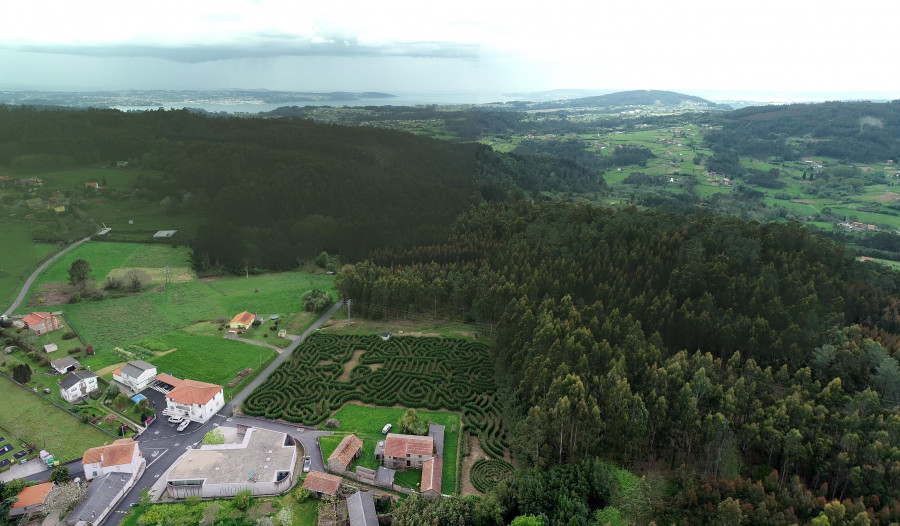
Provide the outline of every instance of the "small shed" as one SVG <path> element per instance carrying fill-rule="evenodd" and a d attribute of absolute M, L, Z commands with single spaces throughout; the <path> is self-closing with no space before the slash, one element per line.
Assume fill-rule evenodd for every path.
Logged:
<path fill-rule="evenodd" d="M 54 343 L 50 343 L 43 346 L 43 349 L 45 353 L 49 353 L 54 352 L 58 350 L 58 345 Z"/>
<path fill-rule="evenodd" d="M 78 361 L 71 357 L 66 357 L 55 360 L 50 362 L 51 367 L 59 373 L 62 374 L 79 369 L 81 365 Z"/>

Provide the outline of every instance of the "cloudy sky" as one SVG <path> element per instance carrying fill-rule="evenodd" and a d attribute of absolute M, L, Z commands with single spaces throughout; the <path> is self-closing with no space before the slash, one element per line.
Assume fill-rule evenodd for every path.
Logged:
<path fill-rule="evenodd" d="M 712 0 L 597 0 L 511 1 L 455 0 L 451 2 L 410 1 L 190 0 L 145 2 L 95 0 L 10 0 L 0 11 L 0 89 L 94 90 L 111 89 L 210 89 L 241 88 L 306 91 L 382 91 L 394 93 L 463 92 L 503 93 L 563 89 L 657 89 L 738 95 L 757 93 L 883 94 L 900 98 L 900 73 L 891 59 L 898 38 L 890 26 L 900 12 L 897 2 L 862 0 L 846 3 L 799 0 L 758 0 L 751 2 Z"/>

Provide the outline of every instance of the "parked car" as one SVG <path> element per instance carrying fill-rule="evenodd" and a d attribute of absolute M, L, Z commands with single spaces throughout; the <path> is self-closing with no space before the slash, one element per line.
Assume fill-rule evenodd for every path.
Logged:
<path fill-rule="evenodd" d="M 186 419 L 178 426 L 177 431 L 180 432 L 184 431 L 188 426 L 190 422 L 190 419 Z"/>
<path fill-rule="evenodd" d="M 175 415 L 176 416 L 171 416 L 168 418 L 168 422 L 171 423 L 175 424 L 176 423 L 180 423 L 184 420 L 183 416 Z"/>
<path fill-rule="evenodd" d="M 382 430 L 382 434 L 388 434 L 392 427 L 392 424 L 389 423 L 385 425 Z"/>
<path fill-rule="evenodd" d="M 304 473 L 308 473 L 310 471 L 311 461 L 310 457 L 306 456 L 304 460 L 303 468 L 302 469 Z"/>

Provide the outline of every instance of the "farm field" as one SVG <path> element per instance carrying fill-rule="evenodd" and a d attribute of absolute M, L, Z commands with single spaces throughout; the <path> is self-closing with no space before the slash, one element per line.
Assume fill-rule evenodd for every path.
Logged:
<path fill-rule="evenodd" d="M 3 238 L 2 247 L 0 251 L 0 308 L 0 312 L 4 311 L 12 302 L 25 280 L 36 268 L 43 259 L 58 249 L 57 244 L 45 243 L 37 243 L 32 240 L 31 228 L 30 224 L 5 220 L 0 220 L 0 230 Z"/>
<path fill-rule="evenodd" d="M 168 373 L 180 378 L 187 378 L 224 386 L 237 377 L 238 373 L 246 368 L 252 368 L 257 375 L 264 365 L 270 362 L 277 353 L 272 349 L 217 337 L 198 335 L 181 330 L 153 338 L 147 345 L 156 348 L 178 349 L 146 360 L 155 365 L 160 373 Z M 225 388 L 226 399 L 239 389 L 239 385 L 234 388 Z"/>
<path fill-rule="evenodd" d="M 42 448 L 45 438 L 48 447 L 55 456 L 59 454 L 60 446 L 62 450 L 62 460 L 66 461 L 81 457 L 85 450 L 111 442 L 114 438 L 82 422 L 76 417 L 56 407 L 4 377 L 0 377 L 0 398 L 3 402 L 0 406 L 0 426 L 6 431 L 0 431 L 0 435 L 12 438 L 8 433 L 14 433 L 17 441 L 24 441 L 38 446 L 38 450 Z"/>
<path fill-rule="evenodd" d="M 83 341 L 95 345 L 96 355 L 83 358 L 84 363 L 98 370 L 124 360 L 111 354 L 112 349 L 155 337 L 165 335 L 199 322 L 229 320 L 237 313 L 246 310 L 264 315 L 279 314 L 283 319 L 281 326 L 301 332 L 316 319 L 300 312 L 299 296 L 311 288 L 320 288 L 336 296 L 333 286 L 333 276 L 300 272 L 289 272 L 248 277 L 228 277 L 198 280 L 188 267 L 188 249 L 159 244 L 89 242 L 78 247 L 48 268 L 37 280 L 40 286 L 64 286 L 71 261 L 79 258 L 87 260 L 92 268 L 94 278 L 119 275 L 130 269 L 142 269 L 155 280 L 164 279 L 164 266 L 170 266 L 170 284 L 155 283 L 152 291 L 97 301 L 87 301 L 59 306 Z M 38 301 L 38 306 L 21 307 L 18 312 L 22 314 L 39 309 L 55 309 Z M 216 345 L 223 343 L 220 331 L 214 326 L 205 333 L 215 338 Z M 291 342 L 277 338 L 277 331 L 265 331 L 273 333 L 266 339 L 259 337 L 260 341 L 272 340 L 287 346 Z M 227 345 L 249 346 L 244 343 L 228 342 Z"/>
<path fill-rule="evenodd" d="M 344 436 L 351 433 L 363 440 L 363 451 L 359 459 L 351 465 L 350 471 L 354 471 L 357 465 L 377 470 L 379 462 L 375 460 L 374 452 L 377 442 L 386 436 L 380 432 L 385 424 L 392 423 L 396 433 L 397 423 L 406 410 L 405 408 L 368 407 L 352 403 L 348 403 L 331 416 L 341 422 L 334 435 L 320 438 L 323 456 L 326 461 Z M 460 427 L 460 416 L 456 413 L 441 411 L 430 411 L 418 410 L 419 417 L 425 421 L 445 426 L 445 444 L 443 454 L 442 489 L 443 493 L 451 493 L 455 487 Z M 410 470 L 415 472 L 413 484 L 407 487 L 415 488 L 421 479 L 421 470 Z M 320 429 L 331 430 L 323 425 Z"/>
<path fill-rule="evenodd" d="M 157 269 L 163 272 L 166 266 L 170 266 L 170 276 L 173 281 L 186 281 L 183 275 L 188 274 L 188 279 L 193 279 L 193 273 L 190 269 L 189 249 L 185 247 L 173 247 L 161 244 L 113 243 L 98 241 L 90 241 L 82 244 L 60 258 L 42 272 L 34 282 L 26 304 L 36 304 L 33 299 L 42 295 L 42 290 L 48 283 L 68 283 L 68 270 L 75 259 L 84 259 L 90 264 L 92 278 L 98 288 L 102 288 L 107 276 L 111 274 L 115 276 L 123 274 L 130 269 L 139 268 L 144 270 Z M 164 274 L 161 281 L 154 280 L 154 284 L 164 283 Z M 24 311 L 26 307 L 20 307 L 19 311 Z"/>
<path fill-rule="evenodd" d="M 351 401 L 386 407 L 405 407 L 418 409 L 460 411 L 467 430 L 478 438 L 479 444 L 488 456 L 503 457 L 508 446 L 494 394 L 495 389 L 489 347 L 483 343 L 448 338 L 393 336 L 386 341 L 376 335 L 339 335 L 317 332 L 308 338 L 244 402 L 241 410 L 248 415 L 275 418 L 312 425 L 321 424 L 338 408 Z"/>

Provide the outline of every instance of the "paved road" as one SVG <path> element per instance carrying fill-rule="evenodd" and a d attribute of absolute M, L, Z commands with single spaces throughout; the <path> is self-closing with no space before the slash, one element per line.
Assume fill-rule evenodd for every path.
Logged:
<path fill-rule="evenodd" d="M 219 413 L 204 424 L 191 424 L 182 434 L 175 431 L 175 424 L 169 424 L 164 417 L 151 424 L 138 440 L 148 465 L 142 477 L 120 502 L 116 508 L 105 520 L 104 525 L 113 526 L 118 525 L 133 503 L 139 501 L 141 491 L 146 488 L 152 488 L 179 457 L 190 447 L 197 447 L 207 432 L 217 426 L 224 425 L 235 425 L 239 423 L 290 433 L 302 443 L 312 459 L 312 468 L 324 472 L 320 454 L 316 455 L 316 436 L 332 433 L 304 429 L 282 423 L 260 419 L 241 417 L 231 417 L 233 410 L 284 361 L 285 361 L 307 336 L 330 318 L 341 307 L 341 302 L 336 303 L 282 353 L 256 378 L 219 411 Z"/>
<path fill-rule="evenodd" d="M 8 315 L 15 311 L 24 299 L 30 287 L 39 274 L 52 263 L 64 254 L 84 242 L 90 239 L 90 236 L 75 242 L 52 257 L 37 268 L 26 281 L 18 296 L 13 303 L 2 315 Z"/>

